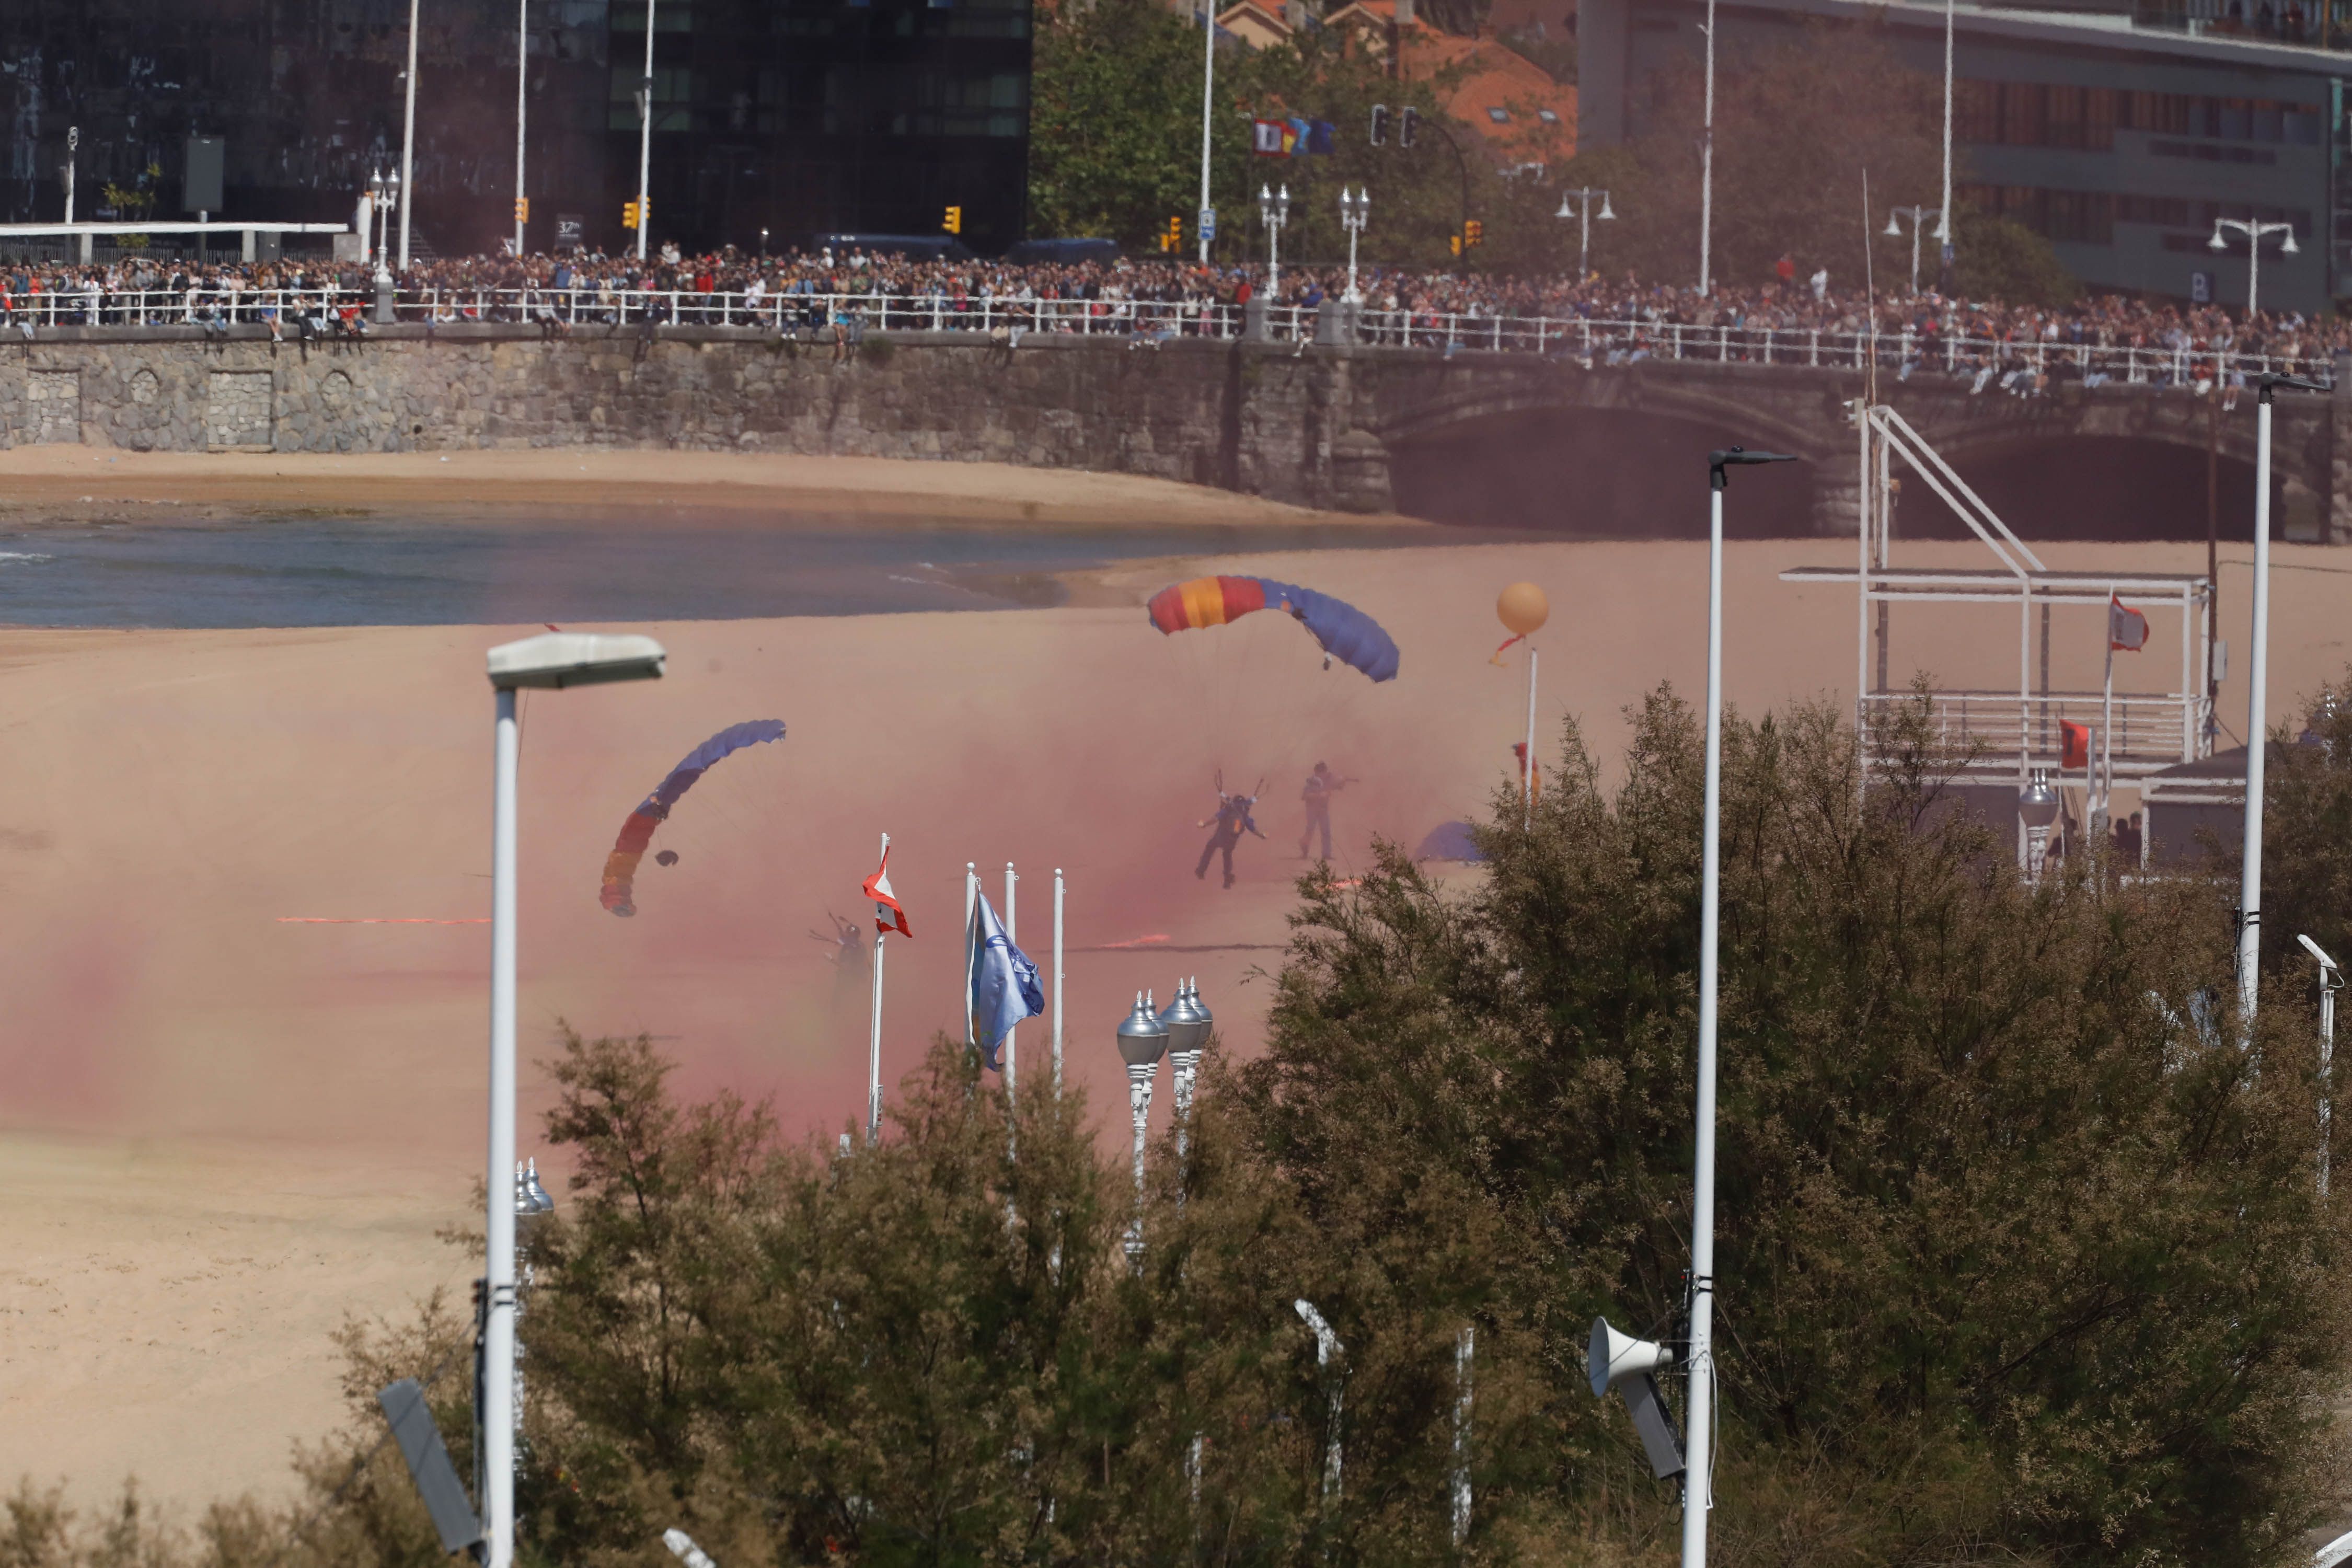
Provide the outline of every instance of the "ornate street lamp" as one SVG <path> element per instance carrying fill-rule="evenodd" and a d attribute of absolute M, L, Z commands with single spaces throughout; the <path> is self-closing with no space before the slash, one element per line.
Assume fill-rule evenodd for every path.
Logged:
<path fill-rule="evenodd" d="M 1562 220 L 1578 216 L 1580 225 L 1579 283 L 1580 288 L 1590 277 L 1589 261 L 1590 228 L 1594 216 L 1591 210 L 1592 198 L 1598 195 L 1602 208 L 1598 216 L 1603 221 L 1614 221 L 1609 191 L 1602 188 L 1585 187 L 1563 191 L 1561 206 L 1555 216 Z M 1571 210 L 1570 201 L 1580 202 L 1580 207 Z"/>
<path fill-rule="evenodd" d="M 1349 279 L 1346 300 L 1351 304 L 1361 301 L 1358 282 L 1358 238 L 1368 224 L 1370 205 L 1368 188 L 1359 187 L 1352 195 L 1344 184 L 1339 197 L 1343 226 L 1348 234 L 1349 246 Z"/>
<path fill-rule="evenodd" d="M 2026 871 L 2028 885 L 2037 885 L 2042 878 L 2052 828 L 2059 816 L 2060 801 L 2050 784 L 2046 769 L 2032 769 L 2028 785 L 2020 792 L 2018 799 L 2019 816 L 2027 835 Z"/>
<path fill-rule="evenodd" d="M 1267 233 L 1269 244 L 1269 272 L 1268 304 L 1270 308 L 1279 300 L 1279 232 L 1286 224 L 1290 200 L 1286 184 L 1276 195 L 1262 184 L 1259 201 L 1260 216 Z"/>
<path fill-rule="evenodd" d="M 1144 1194 L 1147 1121 L 1158 1062 L 1168 1048 L 1171 1029 L 1153 1012 L 1150 992 L 1139 994 L 1132 1013 L 1118 1026 L 1117 1044 L 1128 1068 L 1133 1128 L 1133 1173 L 1138 1211 L 1129 1229 L 1126 1245 L 1130 1258 L 1139 1259 L 1143 1247 L 1141 1213 Z"/>
<path fill-rule="evenodd" d="M 1180 1160 L 1187 1153 L 1189 1121 L 1194 1096 L 1198 1065 L 1214 1026 L 1212 1014 L 1199 997 L 1196 977 L 1181 982 L 1173 1001 L 1158 1017 L 1169 1029 L 1168 1051 L 1174 1100 L 1177 1145 Z"/>

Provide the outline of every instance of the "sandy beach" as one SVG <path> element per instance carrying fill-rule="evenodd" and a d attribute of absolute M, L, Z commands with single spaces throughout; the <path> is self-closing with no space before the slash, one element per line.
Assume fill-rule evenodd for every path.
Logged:
<path fill-rule="evenodd" d="M 345 1313 L 384 1314 L 472 1269 L 430 1234 L 457 1215 L 477 1176 L 484 1095 L 490 721 L 483 650 L 534 626 L 221 631 L 0 631 L 1 1187 L 0 1467 L 98 1495 L 128 1474 L 183 1508 L 226 1491 L 284 1492 L 288 1446 L 338 1421 L 330 1330 Z M 1356 780 L 1338 799 L 1336 859 L 1359 866 L 1373 834 L 1407 841 L 1484 808 L 1524 722 L 1524 664 L 1493 668 L 1496 591 L 1520 577 L 1548 587 L 1540 727 L 1577 715 L 1604 759 L 1622 742 L 1622 708 L 1661 679 L 1696 695 L 1703 668 L 1705 546 L 1680 542 L 1446 544 L 1304 552 L 1202 563 L 1311 584 L 1376 616 L 1402 648 L 1402 676 L 1383 687 L 1320 663 L 1301 630 L 1276 616 L 1162 638 L 1139 608 L 1171 566 L 1109 568 L 1057 609 L 656 624 L 671 660 L 659 684 L 530 696 L 522 712 L 521 1011 L 527 1063 L 558 1028 L 653 1034 L 683 1062 L 678 1087 L 772 1096 L 787 1127 L 826 1137 L 856 1116 L 863 1093 L 866 973 L 835 961 L 828 915 L 864 920 L 858 891 L 884 830 L 916 937 L 889 956 L 886 1079 L 955 1019 L 961 879 L 971 861 L 1000 901 L 1006 861 L 1019 867 L 1019 940 L 1044 957 L 1055 867 L 1068 876 L 1066 1075 L 1105 1115 L 1122 1096 L 1110 1035 L 1135 991 L 1197 973 L 1233 1050 L 1255 1049 L 1297 872 L 1300 779 L 1318 759 Z M 1850 698 L 1856 658 L 1852 590 L 1780 583 L 1782 567 L 1850 561 L 1848 542 L 1735 544 L 1726 574 L 1728 695 L 1744 708 Z M 869 493 L 988 517 L 1088 514 L 1098 482 L 1116 505 L 1231 521 L 1261 502 L 1104 477 L 888 464 Z M 2278 548 L 2271 700 L 2274 719 L 2352 659 L 2351 568 L 2324 548 Z M 730 722 L 772 716 L 790 732 L 715 768 L 660 831 L 677 865 L 641 867 L 634 921 L 598 907 L 602 862 L 627 811 L 695 742 Z M 194 492 L 200 479 L 243 505 L 270 494 L 269 458 L 69 462 L 55 449 L 0 455 L 0 481 L 16 496 Z M 598 454 L 590 481 L 561 478 L 578 455 L 524 453 L 419 481 L 402 459 L 303 459 L 300 494 L 381 493 L 460 504 L 467 487 L 616 483 L 614 465 L 661 465 L 666 454 Z M 2014 619 L 1937 605 L 1902 612 L 1893 667 L 1971 686 L 2014 679 Z M 1265 791 L 1232 890 L 1193 875 L 1216 772 Z M 707 487 L 860 492 L 862 463 L 693 457 Z M 2201 546 L 2046 546 L 2057 568 L 2200 571 Z M 2101 627 L 2091 610 L 2059 613 L 2056 683 L 2096 685 Z M 2221 634 L 2242 647 L 2248 601 L 2244 545 L 2225 553 Z M 2177 629 L 2157 616 L 2141 687 L 2178 668 Z M 526 1065 L 524 1149 L 535 1150 L 545 1083 Z M 1048 1029 L 1021 1031 L 1018 1070 L 1048 1070 Z M 1916 545 L 1905 558 L 1966 560 L 1965 547 Z M 2222 719 L 2243 729 L 2242 664 Z"/>

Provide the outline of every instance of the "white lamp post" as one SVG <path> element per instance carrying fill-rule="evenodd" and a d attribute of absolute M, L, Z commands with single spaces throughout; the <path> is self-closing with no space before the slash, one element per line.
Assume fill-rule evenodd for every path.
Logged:
<path fill-rule="evenodd" d="M 1884 235 L 1892 237 L 1900 237 L 1903 232 L 1898 220 L 1907 214 L 1911 224 L 1910 293 L 1916 296 L 1918 291 L 1921 226 L 1926 217 L 1932 216 L 1938 218 L 1940 229 L 1943 210 L 1916 205 L 1908 207 L 1898 207 L 1892 210 Z"/>
<path fill-rule="evenodd" d="M 2259 261 L 2261 243 L 2268 236 L 2277 234 L 2284 237 L 2280 254 L 2290 257 L 2299 254 L 2292 224 L 2284 222 L 2267 223 L 2258 221 L 2216 218 L 2214 231 L 2209 241 L 2209 248 L 2219 253 L 2229 248 L 2223 229 L 2235 229 L 2249 238 L 2250 269 L 2247 313 L 2250 320 L 2258 312 Z"/>
<path fill-rule="evenodd" d="M 516 1207 L 509 1184 L 516 1142 L 516 796 L 519 745 L 517 691 L 659 678 L 667 658 L 661 645 L 646 636 L 547 633 L 491 648 L 486 665 L 496 700 L 489 1101 L 486 1229 L 487 1310 L 484 1332 L 483 1494 L 480 1502 L 488 1552 L 483 1568 L 511 1568 L 514 1552 L 514 1392 L 516 1289 Z"/>
<path fill-rule="evenodd" d="M 2019 793 L 2019 816 L 2027 836 L 2026 868 L 2028 885 L 2038 885 L 2044 868 L 2050 834 L 2059 814 L 2060 803 L 2049 782 L 2046 769 L 2036 768 L 2032 771 L 2029 784 Z"/>
<path fill-rule="evenodd" d="M 1295 1310 L 1317 1338 L 1318 1368 L 1323 1373 L 1328 1399 L 1325 1462 L 1322 1494 L 1327 1517 L 1343 1496 L 1343 1406 L 1345 1380 L 1344 1344 L 1317 1308 L 1303 1298 L 1294 1301 Z"/>
<path fill-rule="evenodd" d="M 68 159 L 62 170 L 65 200 L 64 221 L 68 226 L 74 222 L 79 132 L 78 127 L 69 127 L 68 136 Z"/>
<path fill-rule="evenodd" d="M 1948 268 L 1952 258 L 1952 237 L 1949 219 L 1952 205 L 1954 94 L 1955 85 L 1954 58 L 1954 2 L 1947 0 L 1944 79 L 1942 184 L 1937 232 L 1942 264 Z M 1916 278 L 1916 235 L 1913 294 L 1917 292 Z"/>
<path fill-rule="evenodd" d="M 2314 383 L 2266 374 L 2260 376 L 2258 388 L 2252 615 L 2243 832 L 2237 975 L 2240 1014 L 2248 1044 L 2258 1003 L 2260 935 L 2259 931 L 2267 733 L 2266 704 L 2273 403 L 2275 389 L 2282 385 L 2316 392 L 2329 390 Z M 2255 234 L 2253 247 L 2258 251 L 2260 236 Z"/>
<path fill-rule="evenodd" d="M 406 69 L 404 73 L 404 110 L 403 148 L 399 176 L 403 190 L 410 195 L 401 205 L 398 265 L 404 271 L 409 265 L 411 233 L 409 205 L 414 188 L 413 154 L 415 137 L 419 0 L 410 0 Z"/>
<path fill-rule="evenodd" d="M 646 36 L 642 82 L 636 96 L 641 122 L 640 164 L 637 198 L 636 258 L 642 262 L 647 256 L 647 236 L 650 226 L 649 182 L 651 120 L 654 86 L 654 43 L 656 0 L 646 0 Z"/>
<path fill-rule="evenodd" d="M 2332 1107 L 2332 1061 L 2336 994 L 2345 984 L 2341 968 L 2308 934 L 2300 934 L 2297 941 L 2319 963 L 2320 1005 L 2319 1009 L 2318 1077 L 2319 1080 L 2317 1184 L 2321 1195 L 2326 1195 L 2329 1183 Z"/>
<path fill-rule="evenodd" d="M 1728 467 L 1793 461 L 1790 456 L 1733 447 L 1710 452 L 1710 527 L 1701 943 L 1696 1065 L 1696 1099 L 1687 1406 L 1687 1463 L 1682 1536 L 1682 1568 L 1704 1568 L 1711 1494 L 1714 1375 L 1711 1344 L 1713 1279 L 1715 1145 L 1720 882 L 1720 808 L 1723 502 Z"/>
<path fill-rule="evenodd" d="M 1279 258 L 1278 252 L 1279 232 L 1286 223 L 1289 199 L 1286 183 L 1277 195 L 1271 193 L 1262 184 L 1259 205 L 1261 219 L 1266 228 L 1269 245 L 1269 281 L 1267 303 L 1270 310 L 1279 300 Z"/>
<path fill-rule="evenodd" d="M 1592 220 L 1591 201 L 1596 195 L 1601 198 L 1601 207 L 1599 216 L 1603 221 L 1614 221 L 1608 190 L 1586 187 L 1563 192 L 1561 206 L 1555 216 L 1564 220 L 1574 215 L 1580 216 L 1580 267 L 1578 279 L 1580 286 L 1590 278 L 1589 258 L 1590 226 Z M 1573 200 L 1580 201 L 1580 212 L 1572 215 L 1570 204 Z"/>
<path fill-rule="evenodd" d="M 518 0 L 518 77 L 514 254 L 519 260 L 524 256 L 527 205 L 527 188 L 525 179 L 525 138 L 527 110 L 528 59 L 528 0 Z"/>
<path fill-rule="evenodd" d="M 1189 1121 L 1193 1101 L 1198 1064 L 1214 1027 L 1212 1013 L 1199 998 L 1196 979 L 1181 980 L 1171 1005 L 1158 1016 L 1169 1028 L 1168 1057 L 1171 1071 L 1177 1146 L 1180 1162 L 1187 1156 Z"/>
<path fill-rule="evenodd" d="M 1704 298 L 1711 292 L 1711 259 L 1712 137 L 1715 79 L 1716 0 L 1708 0 L 1706 25 L 1705 100 L 1702 142 L 1702 198 L 1698 293 Z"/>
<path fill-rule="evenodd" d="M 1346 299 L 1349 303 L 1358 303 L 1361 299 L 1358 284 L 1358 238 L 1369 222 L 1369 191 L 1361 186 L 1353 194 L 1343 184 L 1339 199 L 1343 225 L 1349 236 L 1349 279 Z"/>
<path fill-rule="evenodd" d="M 1200 0 L 1204 37 L 1204 77 L 1199 208 L 1196 218 L 1200 262 L 1207 264 L 1215 231 L 1215 214 L 1211 199 L 1212 136 L 1216 23 L 1214 0 Z"/>
<path fill-rule="evenodd" d="M 1133 1131 L 1133 1174 L 1138 1209 L 1125 1245 L 1130 1259 L 1139 1261 L 1143 1247 L 1141 1212 L 1144 1195 L 1147 1123 L 1158 1063 L 1170 1044 L 1171 1028 L 1152 1010 L 1149 993 L 1139 994 L 1132 1013 L 1118 1026 L 1117 1042 L 1129 1073 Z"/>

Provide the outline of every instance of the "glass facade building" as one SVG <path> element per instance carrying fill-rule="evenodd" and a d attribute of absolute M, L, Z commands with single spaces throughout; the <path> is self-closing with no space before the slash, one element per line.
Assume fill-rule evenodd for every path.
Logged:
<path fill-rule="evenodd" d="M 947 206 L 961 208 L 966 241 L 985 251 L 1021 238 L 1024 221 L 1030 48 L 1028 0 L 655 0 L 651 235 L 687 247 L 787 246 L 819 232 L 938 233 Z M 348 222 L 373 171 L 394 168 L 400 153 L 409 0 L 7 0 L 0 12 L 0 222 L 54 221 L 62 216 L 68 131 L 76 131 L 77 217 L 181 216 L 183 164 L 190 135 L 225 139 L 226 219 Z M 645 0 L 420 0 L 415 231 L 428 254 L 490 249 L 513 232 L 519 38 L 527 58 L 529 244 L 625 245 L 621 204 L 636 194 Z"/>

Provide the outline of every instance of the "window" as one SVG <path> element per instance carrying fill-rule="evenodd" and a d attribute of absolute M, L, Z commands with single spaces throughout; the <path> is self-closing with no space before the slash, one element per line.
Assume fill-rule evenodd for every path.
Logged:
<path fill-rule="evenodd" d="M 1546 108 L 1538 110 L 1538 115 L 1540 121 L 1547 125 L 1555 125 L 1559 123 L 1559 116 L 1552 110 Z"/>
<path fill-rule="evenodd" d="M 1490 107 L 1486 111 L 1489 121 L 1497 124 L 1508 123 L 1509 119 L 1507 109 L 1500 107 Z"/>

